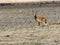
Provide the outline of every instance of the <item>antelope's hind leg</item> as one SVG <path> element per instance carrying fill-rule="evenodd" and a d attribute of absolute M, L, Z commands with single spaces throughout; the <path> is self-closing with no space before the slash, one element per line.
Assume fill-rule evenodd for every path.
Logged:
<path fill-rule="evenodd" d="M 48 25 L 47 21 L 46 20 L 45 22 L 42 23 L 46 26 Z"/>
<path fill-rule="evenodd" d="M 40 26 L 40 22 L 38 22 L 39 27 Z"/>

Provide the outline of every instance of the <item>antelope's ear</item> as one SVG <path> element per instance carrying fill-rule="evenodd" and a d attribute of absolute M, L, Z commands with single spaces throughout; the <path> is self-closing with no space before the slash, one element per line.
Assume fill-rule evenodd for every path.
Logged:
<path fill-rule="evenodd" d="M 32 12 L 33 17 L 35 15 L 33 9 Z"/>
<path fill-rule="evenodd" d="M 35 11 L 34 15 L 37 15 L 37 11 Z"/>
<path fill-rule="evenodd" d="M 37 13 L 37 11 L 33 11 L 32 9 L 32 15 L 34 15 L 34 17 Z"/>
<path fill-rule="evenodd" d="M 34 13 L 37 14 L 37 11 Z"/>

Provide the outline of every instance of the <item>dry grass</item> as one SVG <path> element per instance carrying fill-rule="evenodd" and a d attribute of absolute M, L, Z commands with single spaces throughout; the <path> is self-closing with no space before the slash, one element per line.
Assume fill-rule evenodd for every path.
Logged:
<path fill-rule="evenodd" d="M 55 7 L 51 7 L 47 8 L 49 7 L 45 7 L 31 8 L 21 8 L 23 9 L 17 8 L 3 8 L 3 10 L 0 6 L 1 10 L 0 8 L 0 45 L 60 45 L 60 25 L 59 21 L 60 17 L 59 15 L 60 13 L 60 9 L 59 11 L 60 7 L 57 7 L 53 8 Z M 38 26 L 34 19 L 34 16 L 32 14 L 32 10 L 35 10 L 33 11 L 37 10 L 38 11 L 38 15 L 39 14 L 46 16 L 48 20 L 49 24 L 48 26 L 43 26 L 43 24 L 40 25 L 42 26 Z"/>

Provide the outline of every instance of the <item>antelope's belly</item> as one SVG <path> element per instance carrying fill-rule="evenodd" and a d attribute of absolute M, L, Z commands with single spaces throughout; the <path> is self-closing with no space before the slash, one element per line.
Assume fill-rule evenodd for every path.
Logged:
<path fill-rule="evenodd" d="M 35 20 L 38 22 L 42 22 L 42 20 L 38 19 Z"/>

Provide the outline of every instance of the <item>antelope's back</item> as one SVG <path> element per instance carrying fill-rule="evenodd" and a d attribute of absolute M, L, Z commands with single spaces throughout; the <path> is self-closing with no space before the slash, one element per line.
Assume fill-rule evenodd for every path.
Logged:
<path fill-rule="evenodd" d="M 37 19 L 41 21 L 47 21 L 47 19 L 45 17 L 41 16 L 37 16 Z"/>

